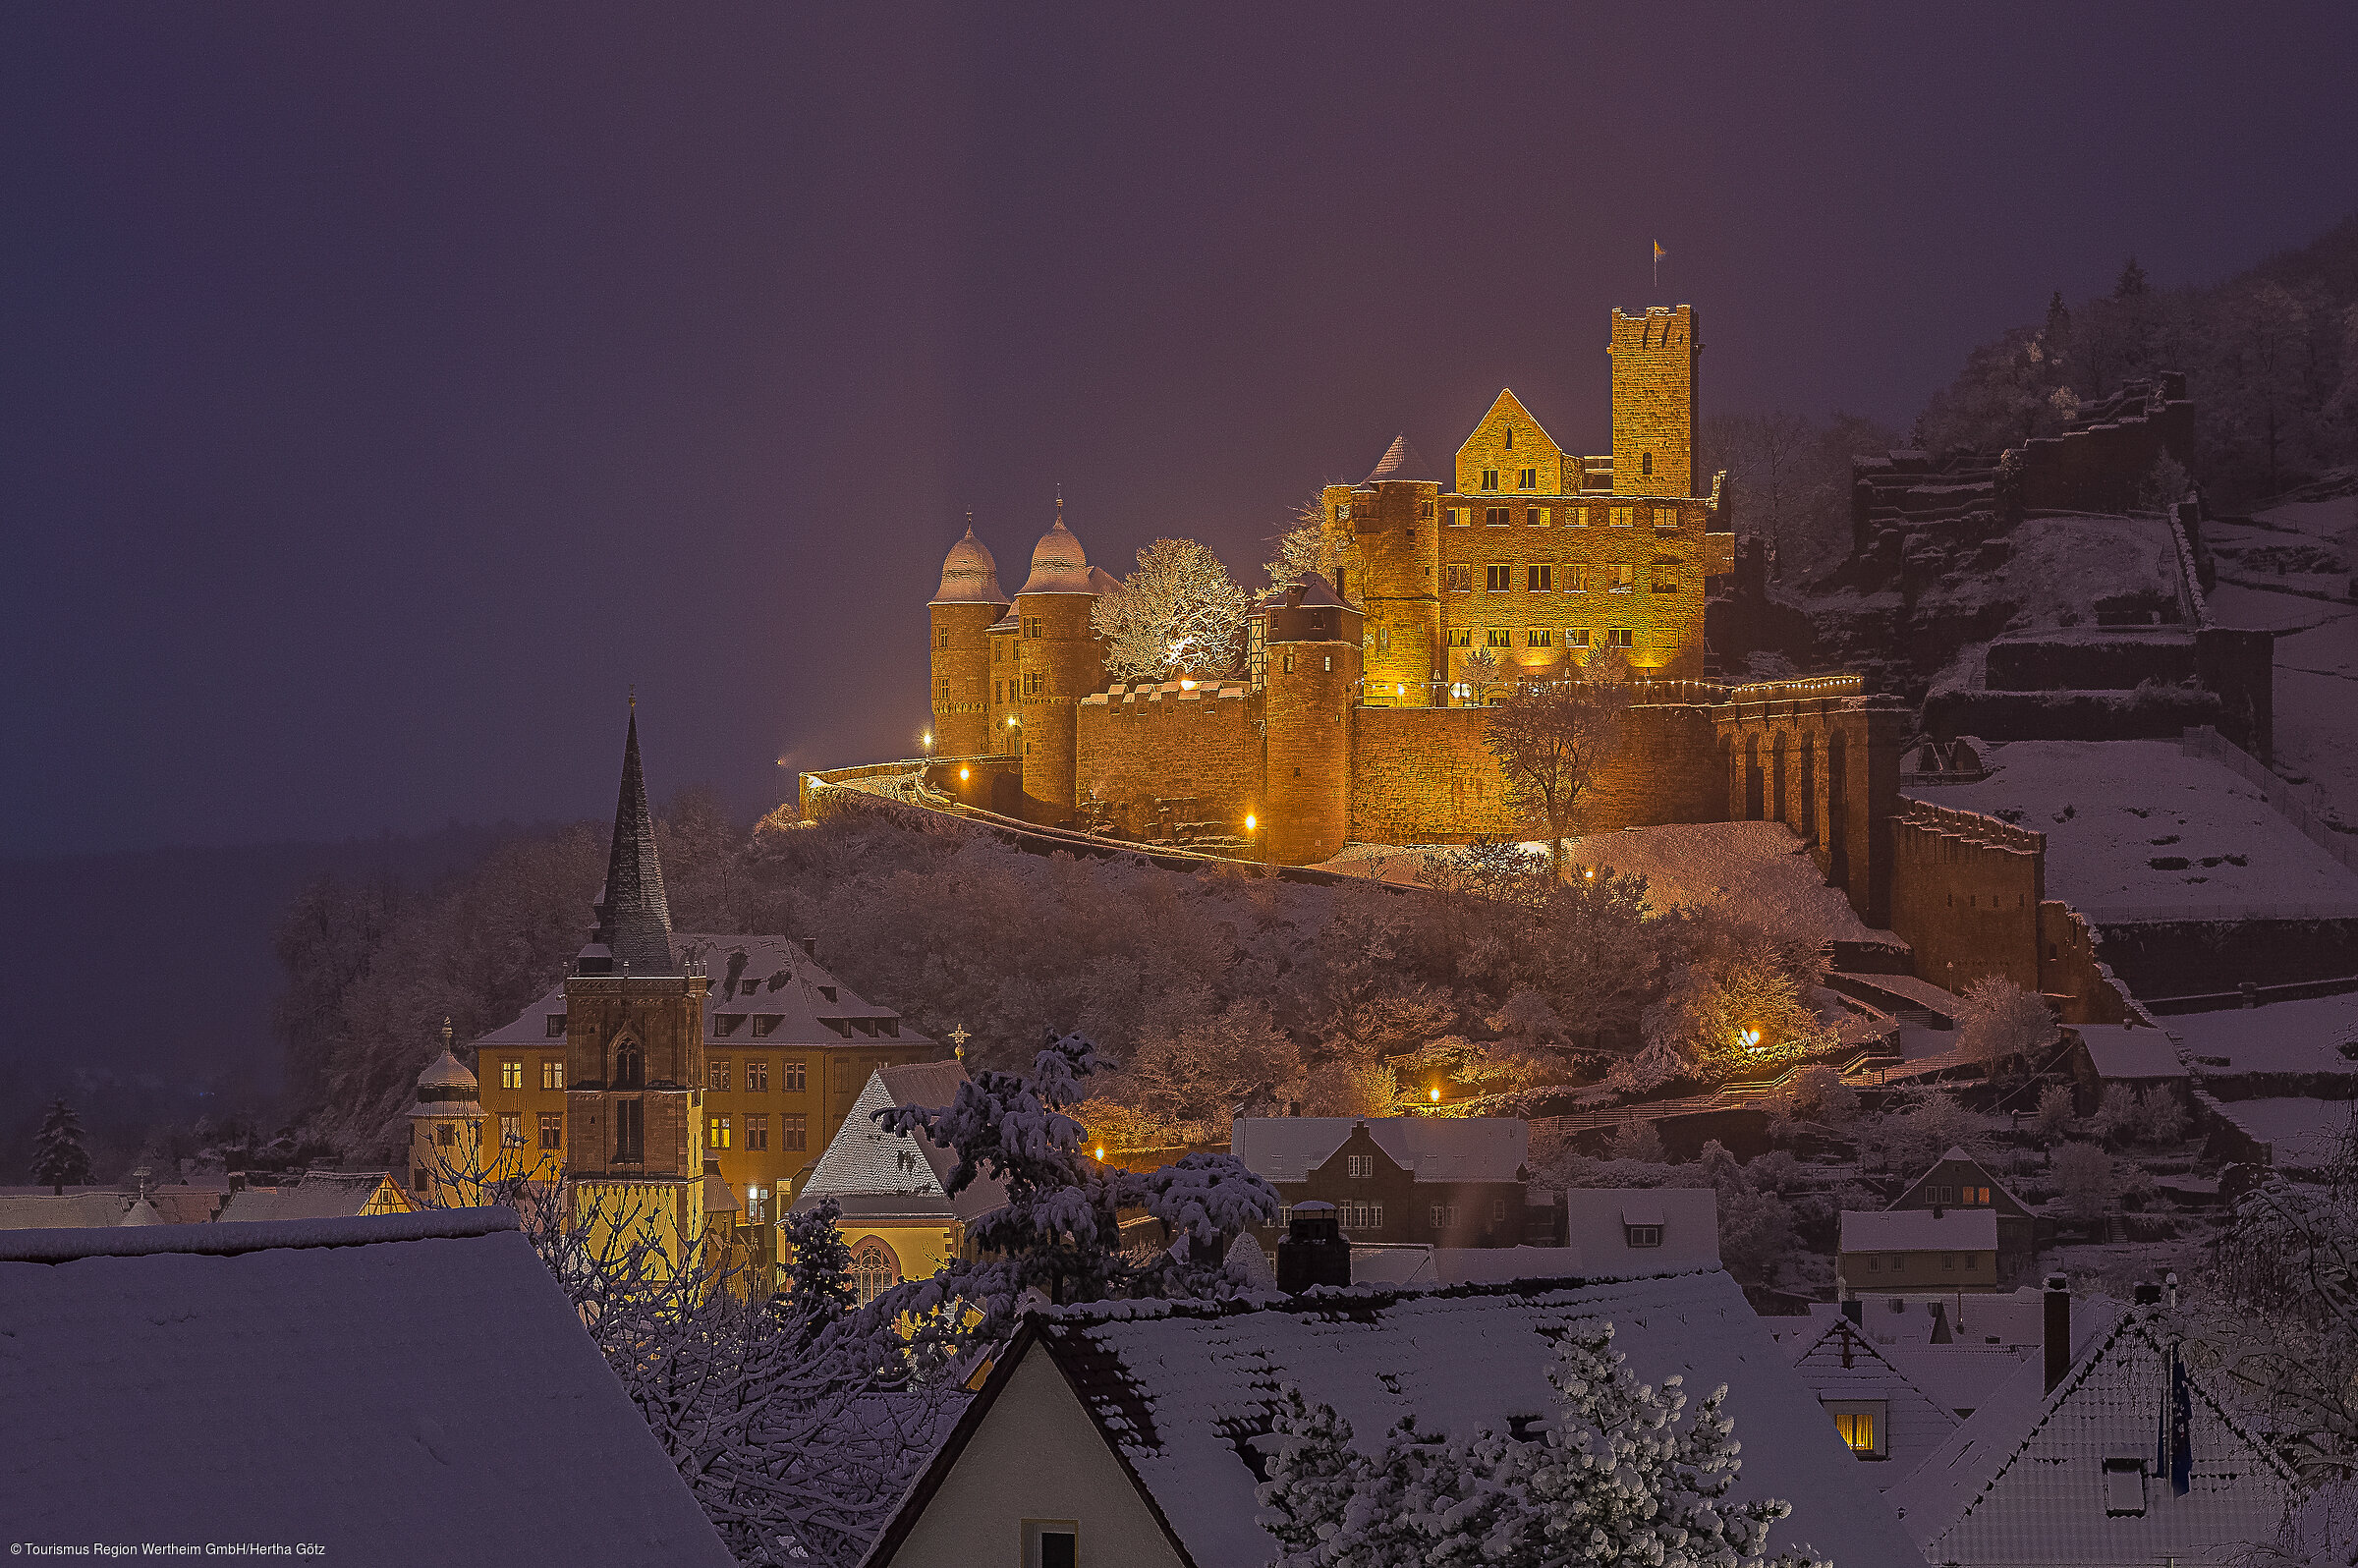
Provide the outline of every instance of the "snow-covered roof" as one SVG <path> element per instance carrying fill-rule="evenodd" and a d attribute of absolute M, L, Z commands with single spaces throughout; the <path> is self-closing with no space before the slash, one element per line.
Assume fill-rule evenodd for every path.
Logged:
<path fill-rule="evenodd" d="M 1836 1315 L 1815 1341 L 1806 1344 L 1794 1361 L 1795 1372 L 1821 1402 L 1881 1401 L 1885 1429 L 1879 1434 L 1888 1458 L 1874 1469 L 1873 1482 L 1881 1489 L 1888 1489 L 1959 1427 L 1959 1418 L 1921 1387 L 1848 1319 Z"/>
<path fill-rule="evenodd" d="M 219 1222 L 254 1222 L 357 1216 L 389 1179 L 387 1173 L 308 1172 L 292 1186 L 249 1188 L 233 1194 L 218 1215 Z"/>
<path fill-rule="evenodd" d="M 2266 1003 L 2256 1007 L 2169 1015 L 2166 1030 L 2185 1045 L 2205 1078 L 2247 1074 L 2358 1073 L 2358 1043 L 2346 1055 L 2341 1046 L 2358 1040 L 2358 991 L 2331 996 Z"/>
<path fill-rule="evenodd" d="M 1848 1252 L 1930 1250 L 1994 1251 L 1997 1245 L 1997 1215 L 1993 1208 L 1948 1208 L 1937 1214 L 1929 1209 L 1899 1209 L 1877 1211 L 1842 1211 L 1840 1224 L 1840 1251 Z"/>
<path fill-rule="evenodd" d="M 1233 1124 L 1231 1149 L 1248 1167 L 1270 1182 L 1299 1182 L 1333 1155 L 1360 1125 L 1392 1161 L 1413 1172 L 1417 1180 L 1447 1182 L 1513 1182 L 1528 1160 L 1529 1123 L 1511 1118 L 1395 1117 L 1391 1118 L 1287 1117 L 1283 1118 L 1237 1118 Z"/>
<path fill-rule="evenodd" d="M 987 603 L 1005 606 L 1009 601 L 997 583 L 995 562 L 989 551 L 976 536 L 970 524 L 963 537 L 953 545 L 945 558 L 939 588 L 932 603 Z"/>
<path fill-rule="evenodd" d="M 799 1213 L 826 1198 L 836 1199 L 845 1219 L 877 1223 L 888 1219 L 942 1224 L 970 1221 L 1002 1206 L 1007 1200 L 1004 1180 L 982 1175 L 954 1197 L 946 1193 L 946 1181 L 958 1163 L 955 1151 L 907 1134 L 884 1132 L 872 1113 L 905 1104 L 938 1108 L 950 1106 L 968 1076 L 955 1060 L 878 1068 L 870 1078 L 851 1110 L 803 1184 L 792 1206 Z"/>
<path fill-rule="evenodd" d="M 1255 1478 L 1239 1435 L 1268 1431 L 1281 1383 L 1335 1409 L 1352 1425 L 1355 1443 L 1373 1449 L 1402 1417 L 1414 1414 L 1420 1428 L 1456 1435 L 1508 1430 L 1512 1417 L 1548 1415 L 1555 1403 L 1546 1375 L 1567 1323 L 1603 1317 L 1614 1325 L 1613 1349 L 1649 1383 L 1677 1372 L 1698 1398 L 1722 1382 L 1743 1454 L 1733 1498 L 1784 1497 L 1794 1513 L 1770 1532 L 1770 1550 L 1804 1540 L 1844 1568 L 1919 1568 L 1920 1557 L 1729 1277 L 1716 1271 L 1604 1282 L 1566 1280 L 1450 1287 L 1432 1292 L 1331 1291 L 1215 1304 L 1128 1303 L 1039 1313 L 884 1538 L 882 1554 L 926 1505 L 1024 1354 L 1047 1353 L 1197 1568 L 1262 1568 L 1278 1546 L 1256 1520 Z"/>
<path fill-rule="evenodd" d="M 141 1199 L 135 1202 L 118 1222 L 121 1226 L 137 1226 L 161 1225 L 170 1223 L 151 1202 Z"/>
<path fill-rule="evenodd" d="M 905 1027 L 898 1012 L 867 1002 L 807 953 L 800 941 L 779 935 L 675 933 L 671 939 L 675 952 L 709 977 L 703 1027 L 708 1050 L 734 1047 L 844 1048 L 882 1039 L 930 1045 L 930 1038 Z M 484 1047 L 563 1051 L 564 1036 L 550 1036 L 548 1020 L 566 1014 L 564 989 L 561 981 L 510 1022 L 476 1038 L 477 1053 Z M 716 1033 L 721 1019 L 733 1020 L 727 1036 Z"/>
<path fill-rule="evenodd" d="M 2167 1033 L 2160 1029 L 2089 1024 L 2069 1026 L 2081 1039 L 2100 1078 L 2106 1080 L 2184 1079 L 2189 1072 L 2180 1058 L 2177 1041 Z"/>
<path fill-rule="evenodd" d="M 0 1252 L 0 1316 L 10 1330 L 0 1361 L 0 1404 L 39 1441 L 15 1443 L 0 1468 L 0 1511 L 15 1538 L 33 1540 L 311 1541 L 335 1559 L 728 1565 L 733 1560 L 507 1209 L 250 1226 L 144 1226 L 5 1238 Z M 5 1244 L 48 1241 L 47 1251 Z"/>
<path fill-rule="evenodd" d="M 417 1080 L 418 1090 L 446 1092 L 433 1097 L 443 1099 L 475 1097 L 478 1091 L 478 1082 L 475 1073 L 457 1059 L 450 1049 L 446 1048 L 420 1073 Z M 459 1091 L 461 1094 L 450 1094 L 449 1091 Z"/>
<path fill-rule="evenodd" d="M 0 1196 L 0 1230 L 76 1228 L 118 1225 L 132 1197 L 114 1190 L 96 1190 L 59 1196 Z"/>
<path fill-rule="evenodd" d="M 2330 1165 L 2358 1108 L 2357 1102 L 2297 1096 L 2210 1101 L 2208 1106 L 2257 1142 L 2271 1146 L 2274 1167 L 2284 1171 L 2321 1172 Z"/>
<path fill-rule="evenodd" d="M 1051 528 L 1040 537 L 1032 555 L 1030 576 L 1018 591 L 1019 595 L 1054 593 L 1093 593 L 1096 591 L 1091 581 L 1086 554 L 1079 540 L 1065 526 L 1060 510 Z"/>
<path fill-rule="evenodd" d="M 2091 1333 L 2075 1332 L 2075 1364 L 2050 1394 L 2042 1358 L 2032 1358 L 1889 1496 L 1907 1529 L 1933 1561 L 2059 1565 L 2225 1561 L 2237 1548 L 2273 1540 L 2292 1484 L 2291 1475 L 2214 1399 L 2198 1373 L 2173 1354 L 2165 1316 L 2156 1309 L 2138 1307 L 2116 1317 L 2088 1311 Z M 2187 1491 L 2178 1494 L 2171 1476 L 2171 1413 L 2182 1395 L 2190 1456 Z"/>
<path fill-rule="evenodd" d="M 2269 803 L 2264 791 L 2214 760 L 2189 755 L 2174 741 L 2075 742 L 2017 741 L 1989 749 L 1990 777 L 1923 792 L 1935 804 L 2004 817 L 2046 835 L 2046 890 L 2097 921 L 2358 914 L 2358 875 L 2316 845 Z"/>
<path fill-rule="evenodd" d="M 1368 485 L 1387 481 L 1403 481 L 1449 482 L 1427 463 L 1403 432 L 1395 437 L 1361 484 Z"/>
<path fill-rule="evenodd" d="M 1581 1270 L 1591 1273 L 1674 1268 L 1716 1267 L 1719 1261 L 1715 1192 L 1707 1187 L 1636 1189 L 1571 1188 L 1564 1193 L 1567 1246 L 1578 1253 Z M 1628 1245 L 1627 1227 L 1633 1225 L 1660 1225 L 1660 1246 L 1634 1249 Z"/>

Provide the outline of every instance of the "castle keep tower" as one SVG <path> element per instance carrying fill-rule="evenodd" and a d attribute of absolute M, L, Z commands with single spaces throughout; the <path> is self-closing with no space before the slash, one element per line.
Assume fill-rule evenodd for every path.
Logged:
<path fill-rule="evenodd" d="M 990 629 L 1006 612 L 1009 602 L 998 587 L 993 557 L 976 537 L 971 523 L 963 538 L 954 545 L 945 559 L 938 592 L 929 605 L 932 723 L 936 755 L 954 757 L 985 755 L 1000 749 L 990 725 Z"/>
<path fill-rule="evenodd" d="M 1080 542 L 1065 527 L 1059 499 L 1055 522 L 1034 549 L 1031 574 L 1016 597 L 1015 658 L 1025 814 L 1032 820 L 1054 825 L 1074 817 L 1076 789 L 1077 703 L 1103 683 L 1102 650 L 1090 623 L 1094 604 L 1107 578 L 1091 570 Z"/>
<path fill-rule="evenodd" d="M 1699 323 L 1691 306 L 1650 308 L 1642 316 L 1631 317 L 1616 308 L 1612 313 L 1610 334 L 1613 491 L 1625 495 L 1690 496 L 1698 493 L 1694 481 L 1699 466 L 1696 449 L 1700 341 Z"/>
<path fill-rule="evenodd" d="M 1270 601 L 1265 611 L 1265 762 L 1267 820 L 1263 834 L 1265 859 L 1278 864 L 1300 865 L 1323 861 L 1340 852 L 1347 837 L 1350 807 L 1351 721 L 1362 671 L 1364 616 L 1337 598 L 1323 581 L 1313 575 Z"/>
<path fill-rule="evenodd" d="M 588 1204 L 597 1204 L 606 1223 L 620 1224 L 632 1216 L 657 1229 L 671 1246 L 683 1247 L 702 1235 L 703 1221 L 704 1144 L 700 1118 L 704 1071 L 702 1018 L 707 980 L 676 959 L 653 826 L 646 791 L 634 710 L 630 724 L 605 885 L 595 907 L 598 926 L 564 984 L 567 1050 L 566 1164 Z"/>

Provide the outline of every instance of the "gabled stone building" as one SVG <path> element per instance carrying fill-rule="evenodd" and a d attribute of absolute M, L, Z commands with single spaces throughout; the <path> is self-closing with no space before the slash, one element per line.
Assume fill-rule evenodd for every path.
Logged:
<path fill-rule="evenodd" d="M 1560 1210 L 1544 1205 L 1535 1210 L 1547 1234 L 1531 1235 L 1528 1209 L 1528 1123 L 1507 1118 L 1238 1118 L 1233 1124 L 1231 1151 L 1271 1184 L 1287 1205 L 1316 1200 L 1335 1204 L 1341 1231 L 1354 1242 L 1423 1243 L 1444 1247 L 1555 1246 L 1563 1239 L 1552 1232 Z M 1283 1218 L 1267 1235 L 1282 1234 Z"/>
<path fill-rule="evenodd" d="M 2002 1289 L 2031 1281 L 2036 1260 L 2038 1220 L 2031 1210 L 1981 1163 L 1960 1147 L 1953 1147 L 1920 1176 L 1889 1205 L 1892 1210 L 1920 1210 L 1938 1214 L 1953 1210 L 1989 1209 L 1995 1214 L 1996 1259 L 1995 1284 Z"/>

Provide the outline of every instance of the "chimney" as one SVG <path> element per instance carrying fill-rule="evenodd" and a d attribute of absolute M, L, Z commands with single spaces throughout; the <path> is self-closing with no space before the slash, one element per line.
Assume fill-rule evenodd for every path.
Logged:
<path fill-rule="evenodd" d="M 1937 1201 L 1933 1205 L 1931 1210 L 1934 1218 L 1937 1221 L 1943 1217 L 1944 1205 Z"/>
<path fill-rule="evenodd" d="M 808 936 L 799 939 L 807 957 L 815 960 L 815 937 Z"/>
<path fill-rule="evenodd" d="M 1314 1201 L 1293 1204 L 1287 1237 L 1277 1246 L 1276 1272 L 1279 1288 L 1288 1294 L 1298 1294 L 1314 1285 L 1348 1286 L 1351 1282 L 1350 1244 L 1340 1235 L 1338 1214 L 1332 1204 Z"/>
<path fill-rule="evenodd" d="M 1929 1343 L 1937 1344 L 1954 1344 L 1954 1335 L 1946 1318 L 1945 1304 L 1936 1302 L 1930 1303 L 1933 1324 Z"/>
<path fill-rule="evenodd" d="M 2045 1349 L 2045 1388 L 2050 1393 L 2063 1378 L 2071 1363 L 2071 1302 L 2066 1277 L 2060 1274 L 2051 1274 L 2046 1279 L 2044 1335 Z"/>
<path fill-rule="evenodd" d="M 1844 1301 L 1840 1304 L 1841 1314 L 1855 1326 L 1863 1326 L 1863 1301 L 1855 1297 Z"/>

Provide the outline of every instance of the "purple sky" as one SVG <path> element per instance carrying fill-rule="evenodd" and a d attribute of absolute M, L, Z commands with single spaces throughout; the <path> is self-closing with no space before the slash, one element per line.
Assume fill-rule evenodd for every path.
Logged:
<path fill-rule="evenodd" d="M 638 682 L 652 788 L 706 779 L 750 812 L 786 792 L 780 768 L 905 754 L 924 721 L 924 601 L 970 506 L 1012 589 L 1062 483 L 1075 532 L 1117 575 L 1157 534 L 1202 536 L 1243 573 L 1310 486 L 1362 473 L 1400 427 L 1440 460 L 1504 384 L 1575 449 L 1604 449 L 1606 310 L 1678 299 L 1705 314 L 1707 408 L 1852 409 L 1903 421 L 1977 340 L 2042 312 L 2049 290 L 2101 290 L 2132 251 L 2160 285 L 2214 279 L 2312 235 L 2358 204 L 2357 23 L 2349 6 L 1976 8 L 836 8 L 840 25 L 802 7 L 54 3 L 0 10 L 0 648 L 8 657 L 3 855 L 326 835 L 610 811 L 626 682 Z"/>

